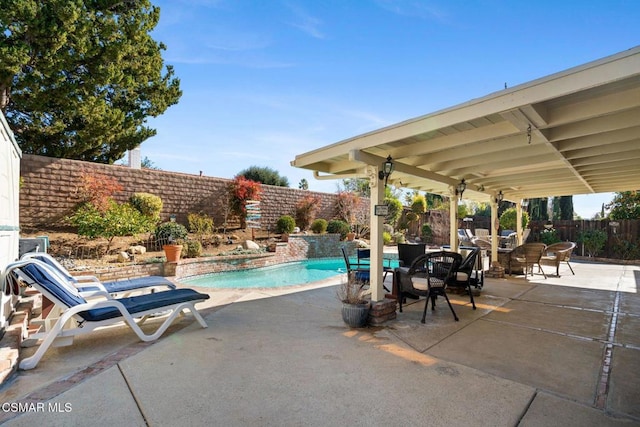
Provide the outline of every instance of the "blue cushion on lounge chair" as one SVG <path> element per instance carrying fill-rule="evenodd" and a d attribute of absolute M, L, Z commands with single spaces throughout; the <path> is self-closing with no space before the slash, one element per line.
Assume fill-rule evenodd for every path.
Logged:
<path fill-rule="evenodd" d="M 77 305 L 86 303 L 86 301 L 75 288 L 68 284 L 64 288 L 57 283 L 41 269 L 38 265 L 32 264 L 23 265 L 20 270 L 30 277 L 34 281 L 38 283 L 67 306 L 72 307 Z"/>
<path fill-rule="evenodd" d="M 119 299 L 118 299 L 132 315 L 150 310 L 184 302 L 208 299 L 210 295 L 199 293 L 192 289 L 175 289 L 166 291 Z M 73 307 L 87 302 L 84 298 L 75 292 L 75 289 L 63 288 L 36 264 L 27 264 L 20 269 L 62 302 L 69 307 Z M 90 321 L 99 321 L 118 317 L 122 315 L 116 307 L 105 307 L 90 310 L 78 313 L 83 319 Z"/>
<path fill-rule="evenodd" d="M 159 286 L 165 286 L 171 289 L 177 288 L 173 283 L 164 277 L 160 276 L 146 276 L 115 281 L 101 282 L 102 285 L 108 293 L 118 293 Z M 72 275 L 58 262 L 50 255 L 46 253 L 37 252 L 35 253 L 27 253 L 22 258 L 27 258 L 36 259 L 51 267 L 64 276 L 68 281 L 72 283 L 83 292 L 96 291 L 101 289 L 95 286 L 94 282 L 79 282 L 77 278 Z"/>
<path fill-rule="evenodd" d="M 176 289 L 165 291 L 118 299 L 125 307 L 130 314 L 135 315 L 135 314 L 184 302 L 208 299 L 209 295 L 200 293 L 192 289 Z M 100 321 L 120 317 L 122 313 L 115 307 L 99 308 L 78 313 L 82 318 L 89 321 Z"/>
<path fill-rule="evenodd" d="M 133 278 L 109 282 L 103 282 L 102 284 L 109 293 L 118 293 L 155 286 L 166 286 L 171 289 L 175 289 L 177 287 L 168 280 L 159 276 L 149 276 L 143 277 Z M 96 288 L 91 286 L 91 282 L 85 283 L 76 283 L 76 286 L 82 291 L 98 290 Z"/>

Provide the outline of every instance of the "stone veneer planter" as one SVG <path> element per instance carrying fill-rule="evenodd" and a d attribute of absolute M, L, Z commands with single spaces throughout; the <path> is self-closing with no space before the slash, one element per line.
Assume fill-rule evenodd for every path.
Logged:
<path fill-rule="evenodd" d="M 289 235 L 288 242 L 276 243 L 275 252 L 267 252 L 258 254 L 203 257 L 191 259 L 182 259 L 176 264 L 165 263 L 165 276 L 174 276 L 178 279 L 196 276 L 211 273 L 263 267 L 308 259 L 341 257 L 340 246 L 351 246 L 350 251 L 354 250 L 356 242 L 341 242 L 338 234 L 325 234 L 321 235 L 311 234 Z"/>
<path fill-rule="evenodd" d="M 118 267 L 111 266 L 107 269 L 77 272 L 79 274 L 94 274 L 102 281 L 153 275 L 175 276 L 176 280 L 211 273 L 261 267 L 308 259 L 337 257 L 341 257 L 340 247 L 346 246 L 349 254 L 355 250 L 356 242 L 340 241 L 338 234 L 327 234 L 319 235 L 311 234 L 301 235 L 290 235 L 289 241 L 276 243 L 274 252 L 266 252 L 257 254 L 241 255 L 216 256 L 182 259 L 175 263 L 135 264 L 129 264 Z"/>

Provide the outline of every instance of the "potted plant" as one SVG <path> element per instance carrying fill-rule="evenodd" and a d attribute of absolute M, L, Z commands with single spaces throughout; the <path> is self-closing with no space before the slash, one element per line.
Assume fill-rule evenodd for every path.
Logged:
<path fill-rule="evenodd" d="M 342 309 L 341 309 L 343 321 L 349 326 L 355 328 L 361 328 L 366 326 L 371 304 L 366 298 L 366 290 L 364 289 L 365 283 L 356 279 L 354 272 L 350 272 L 347 281 L 341 284 L 338 288 L 338 297 L 342 303 Z"/>
<path fill-rule="evenodd" d="M 276 231 L 281 234 L 281 240 L 287 243 L 289 235 L 293 232 L 296 225 L 294 218 L 288 215 L 282 215 L 278 220 L 276 224 Z"/>
<path fill-rule="evenodd" d="M 187 236 L 187 230 L 185 226 L 176 222 L 170 221 L 161 224 L 157 226 L 155 232 L 156 242 L 162 245 L 166 257 L 168 262 L 177 262 L 180 258 L 183 247 L 181 243 Z"/>
<path fill-rule="evenodd" d="M 351 241 L 355 240 L 356 234 L 356 232 L 352 230 L 354 230 L 354 226 L 350 226 L 350 231 L 346 235 L 346 239 L 347 241 Z"/>

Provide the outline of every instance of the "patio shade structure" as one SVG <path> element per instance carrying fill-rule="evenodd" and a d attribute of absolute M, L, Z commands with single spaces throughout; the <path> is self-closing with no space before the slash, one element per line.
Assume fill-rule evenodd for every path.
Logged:
<path fill-rule="evenodd" d="M 501 192 L 505 200 L 514 201 L 520 214 L 520 200 L 528 198 L 640 190 L 640 54 L 640 45 L 629 50 L 448 108 L 341 141 L 297 156 L 292 162 L 293 166 L 311 170 L 318 179 L 340 179 L 348 177 L 369 177 L 372 184 L 372 237 L 372 265 L 382 253 L 381 227 L 383 218 L 373 216 L 373 207 L 385 194 L 377 178 L 378 172 L 389 155 L 393 159 L 394 167 L 388 182 L 397 186 L 425 191 L 450 197 L 453 217 L 451 237 L 455 239 L 456 186 L 464 179 L 466 186 L 463 197 L 469 200 L 492 203 L 492 217 L 497 217 L 496 197 Z M 377 284 L 372 270 L 373 300 L 382 299 L 382 283 Z M 496 235 L 496 221 L 492 219 L 494 239 Z M 381 281 L 381 271 L 376 273 Z"/>

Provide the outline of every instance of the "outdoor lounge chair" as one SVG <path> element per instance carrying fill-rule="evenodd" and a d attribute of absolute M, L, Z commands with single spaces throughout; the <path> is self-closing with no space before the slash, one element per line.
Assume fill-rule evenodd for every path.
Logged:
<path fill-rule="evenodd" d="M 88 275 L 78 276 L 74 276 L 53 257 L 49 254 L 44 252 L 31 252 L 23 255 L 20 259 L 36 259 L 48 265 L 58 272 L 80 291 L 84 296 L 97 295 L 101 295 L 106 296 L 116 294 L 123 294 L 120 296 L 130 296 L 131 293 L 139 291 L 151 291 L 171 289 L 177 288 L 173 283 L 164 277 L 160 276 L 151 276 L 125 279 L 116 281 L 100 282 L 97 277 Z"/>
<path fill-rule="evenodd" d="M 453 252 L 441 251 L 428 253 L 417 258 L 410 267 L 401 267 L 396 270 L 396 282 L 398 285 L 399 296 L 398 294 L 399 310 L 402 313 L 402 305 L 405 294 L 411 294 L 419 296 L 424 296 L 426 299 L 421 323 L 425 323 L 427 309 L 430 299 L 432 304 L 432 310 L 435 310 L 435 301 L 437 296 L 443 296 L 446 300 L 453 315 L 457 322 L 459 319 L 449 300 L 446 291 L 447 285 L 451 282 L 453 273 L 458 267 L 462 261 L 462 255 Z"/>
<path fill-rule="evenodd" d="M 490 236 L 490 232 L 489 229 L 481 228 L 476 228 L 474 234 L 476 238 L 484 239 L 485 240 L 489 240 Z"/>
<path fill-rule="evenodd" d="M 119 299 L 103 299 L 90 302 L 83 298 L 78 290 L 66 281 L 48 265 L 34 259 L 25 259 L 8 265 L 0 278 L 3 287 L 7 287 L 7 276 L 19 271 L 21 275 L 27 276 L 34 287 L 59 308 L 60 314 L 53 326 L 44 332 L 31 335 L 30 341 L 42 340 L 38 349 L 33 355 L 20 361 L 19 368 L 26 370 L 35 368 L 46 351 L 55 341 L 59 345 L 71 345 L 74 336 L 91 332 L 99 328 L 125 322 L 142 341 L 153 341 L 159 338 L 182 311 L 188 309 L 203 328 L 208 326 L 193 305 L 210 297 L 191 289 L 175 289 Z M 155 332 L 148 335 L 143 332 L 140 326 L 149 316 L 167 314 L 168 316 Z"/>
<path fill-rule="evenodd" d="M 458 239 L 460 243 L 470 243 L 474 236 L 470 229 L 458 229 Z"/>
<path fill-rule="evenodd" d="M 564 262 L 568 265 L 573 275 L 576 275 L 569 263 L 572 252 L 577 245 L 573 242 L 558 242 L 550 245 L 546 247 L 540 260 L 540 265 L 551 265 L 556 267 L 556 276 L 560 277 L 559 272 L 560 263 Z"/>

